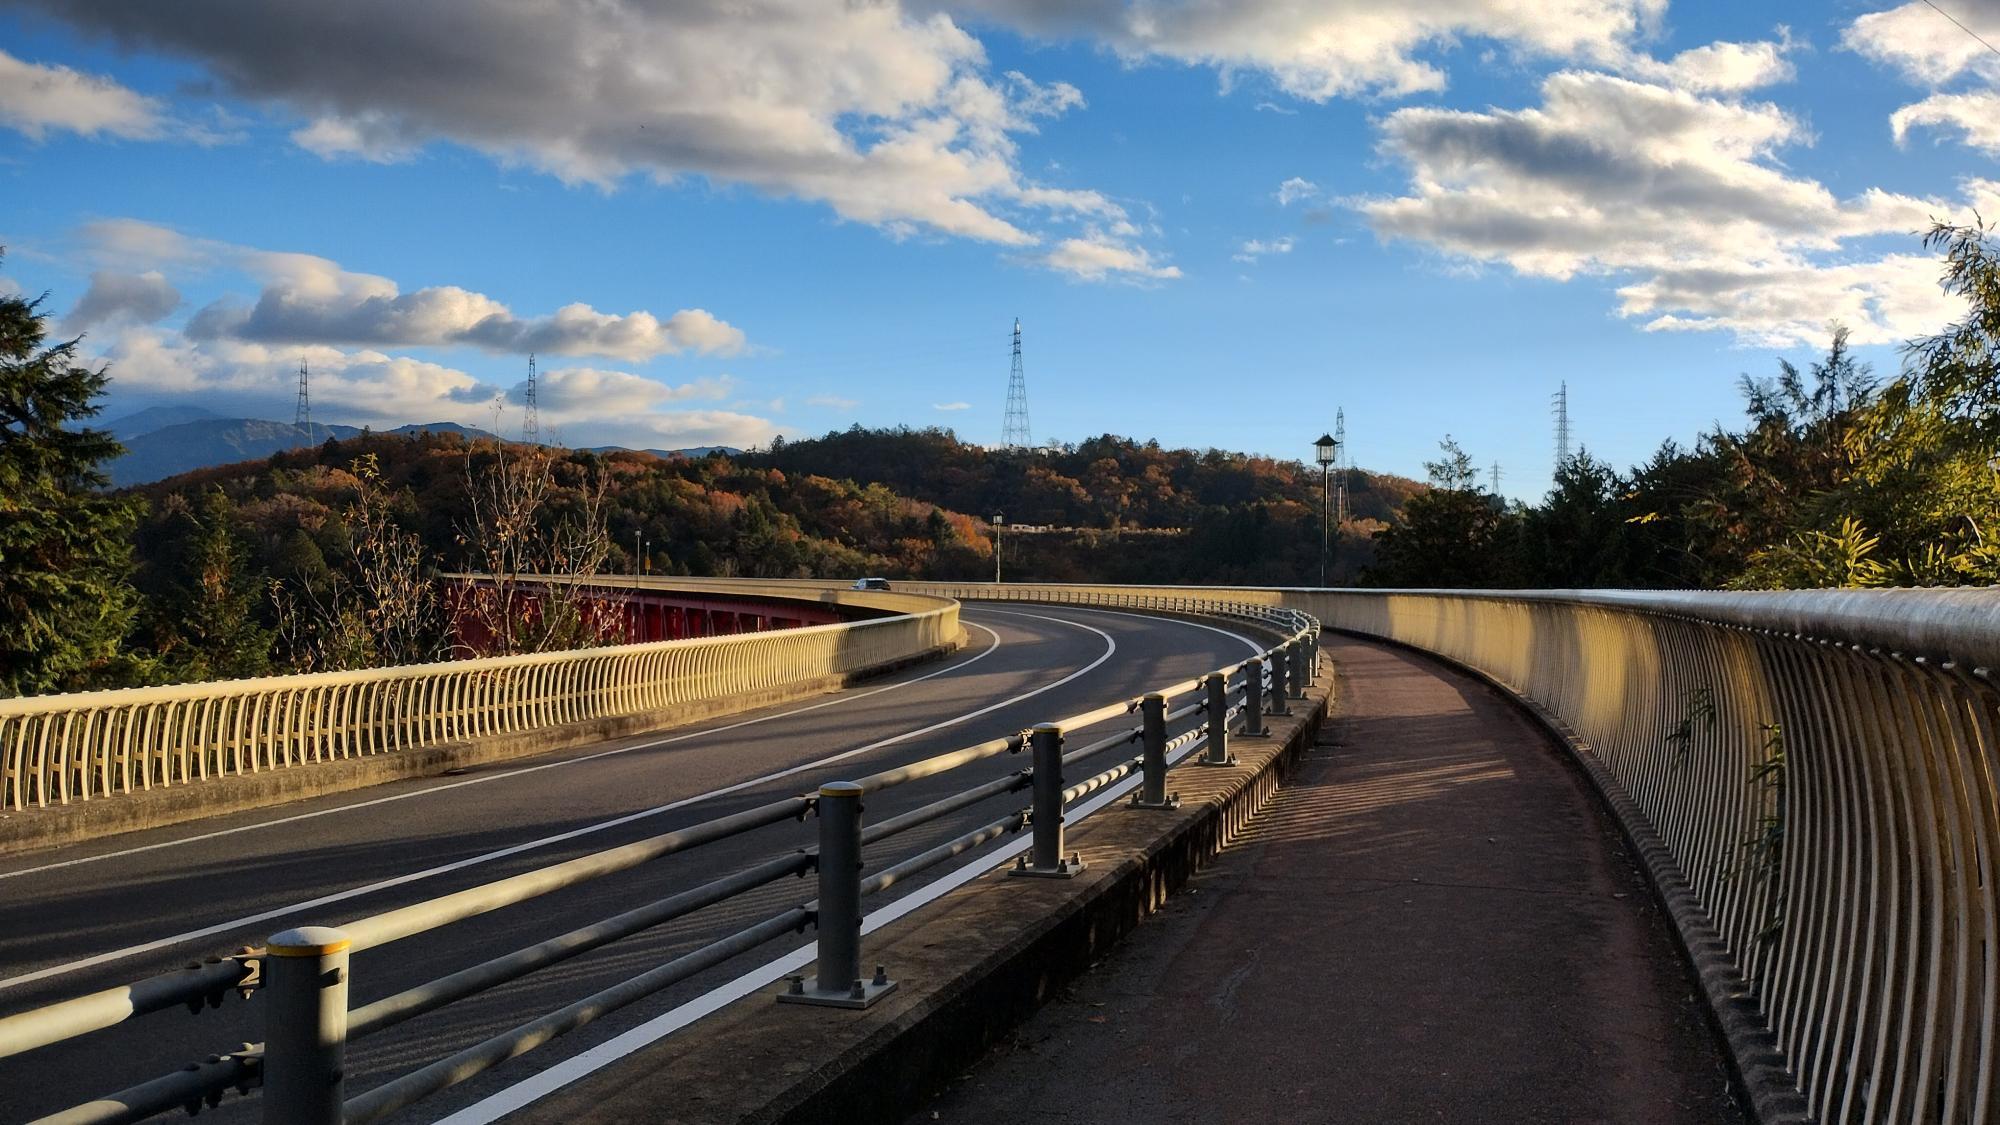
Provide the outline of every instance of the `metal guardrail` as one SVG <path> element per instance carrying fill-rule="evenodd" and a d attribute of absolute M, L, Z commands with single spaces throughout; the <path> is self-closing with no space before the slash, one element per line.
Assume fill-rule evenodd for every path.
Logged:
<path fill-rule="evenodd" d="M 1215 587 L 1213 595 L 1308 612 L 1331 628 L 1400 641 L 1474 667 L 1554 715 L 1577 736 L 1656 833 L 1686 882 L 1687 898 L 1715 932 L 1708 946 L 1740 979 L 1810 1117 L 1821 1122 L 2000 1123 L 2000 755 L 2000 590 L 1982 589 L 1755 592 L 1331 590 Z M 1012 586 L 986 595 L 1029 600 L 1175 596 L 1184 587 Z M 963 597 L 960 584 L 902 583 L 898 587 Z"/>
<path fill-rule="evenodd" d="M 1203 764 L 1227 765 L 1230 731 L 1261 732 L 1263 714 L 1285 713 L 1318 669 L 1318 625 L 1306 614 L 1182 594 L 1091 599 L 1091 604 L 1238 619 L 1270 634 L 1275 642 L 1249 661 L 1051 723 L 724 816 L 329 928 L 310 925 L 272 936 L 262 949 L 246 949 L 176 972 L 0 1018 L 0 1059 L 60 1043 L 175 1005 L 218 1006 L 230 990 L 263 998 L 268 1041 L 213 1055 L 171 1074 L 43 1118 L 40 1125 L 127 1122 L 262 1087 L 262 1120 L 273 1125 L 373 1122 L 607 1014 L 788 933 L 814 927 L 818 943 L 815 978 L 796 978 L 782 1001 L 861 1009 L 896 987 L 884 970 L 863 974 L 861 901 L 1009 833 L 1032 829 L 1032 846 L 1014 873 L 1029 877 L 1072 877 L 1083 865 L 1064 845 L 1064 808 L 1137 773 L 1136 808 L 1174 808 L 1167 771 L 1201 751 Z M 816 872 L 818 895 L 613 986 L 351 1097 L 345 1096 L 342 1077 L 346 1043 L 762 886 L 809 871 Z M 819 843 L 811 851 L 785 851 L 765 861 L 350 1010 L 347 999 L 352 954 L 435 931 L 451 924 L 714 842 L 806 817 L 817 814 Z M 873 824 L 863 824 L 860 797 L 1025 749 L 1033 755 L 1030 766 Z M 1031 804 L 865 876 L 868 846 L 993 798 L 1031 790 Z M 1064 736 L 1138 712 L 1139 723 L 1067 749 Z M 1112 765 L 1065 784 L 1071 767 L 1120 751 Z"/>
<path fill-rule="evenodd" d="M 853 592 L 813 598 L 897 613 L 893 617 L 733 636 L 676 640 L 533 655 L 452 661 L 387 668 L 55 695 L 0 699 L 0 808 L 20 809 L 345 758 L 368 756 L 655 710 L 863 670 L 903 660 L 952 642 L 959 634 L 957 605 L 920 595 Z"/>

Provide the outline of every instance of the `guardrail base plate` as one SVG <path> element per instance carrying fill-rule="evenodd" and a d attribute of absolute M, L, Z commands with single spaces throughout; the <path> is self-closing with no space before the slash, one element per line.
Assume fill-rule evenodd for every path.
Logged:
<path fill-rule="evenodd" d="M 866 1009 L 897 989 L 898 982 L 890 980 L 881 982 L 869 981 L 860 982 L 858 988 L 827 989 L 816 986 L 800 990 L 779 993 L 776 998 L 780 1003 L 793 1003 L 849 1009 Z"/>
<path fill-rule="evenodd" d="M 1079 856 L 1074 854 L 1058 861 L 1055 867 L 1046 869 L 1029 866 L 1025 863 L 1025 858 L 1008 872 L 1013 876 L 1036 878 L 1063 879 L 1073 878 L 1083 871 L 1086 865 Z"/>

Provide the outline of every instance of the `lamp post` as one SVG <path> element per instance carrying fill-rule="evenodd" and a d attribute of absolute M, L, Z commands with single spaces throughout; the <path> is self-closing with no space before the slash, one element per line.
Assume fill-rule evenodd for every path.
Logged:
<path fill-rule="evenodd" d="M 633 573 L 636 577 L 640 572 L 640 561 L 642 553 L 641 539 L 642 535 L 641 531 L 635 529 L 635 546 L 633 556 Z"/>
<path fill-rule="evenodd" d="M 1004 526 L 1004 515 L 996 513 L 992 518 L 994 530 L 995 580 L 996 585 L 1001 584 L 1001 550 L 1002 530 Z"/>
<path fill-rule="evenodd" d="M 1337 444 L 1331 434 L 1324 434 L 1314 443 L 1317 464 L 1322 468 L 1322 547 L 1320 565 L 1320 587 L 1326 587 L 1330 536 L 1330 470 L 1337 457 Z"/>

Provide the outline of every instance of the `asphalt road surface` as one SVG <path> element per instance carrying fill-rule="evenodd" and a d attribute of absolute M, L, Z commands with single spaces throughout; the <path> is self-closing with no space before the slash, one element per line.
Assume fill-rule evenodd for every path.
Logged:
<path fill-rule="evenodd" d="M 0 1015 L 135 980 L 305 924 L 337 924 L 681 827 L 843 779 L 1025 729 L 1244 659 L 1261 642 L 1201 623 L 1064 607 L 966 607 L 968 647 L 943 663 L 923 665 L 838 693 L 690 727 L 0 860 Z M 348 1096 L 597 991 L 814 896 L 810 879 L 779 882 L 349 1044 Z M 812 822 L 769 827 L 359 954 L 352 967 L 350 1003 L 357 1006 L 813 842 Z M 194 1059 L 263 1038 L 260 1003 L 230 998 L 195 1017 L 175 1008 L 0 1063 L 0 1121 L 23 1121 L 166 1073 Z M 423 1102 L 393 1121 L 490 1121 L 537 1073 L 704 998 L 810 943 L 810 934 L 764 946 Z M 877 820 L 1026 766 L 1024 756 L 1005 756 L 871 796 L 866 817 Z M 871 847 L 869 867 L 892 863 L 1028 803 L 1026 793 L 1003 796 Z M 231 1097 L 203 1120 L 255 1121 L 257 1101 Z M 890 893 L 922 896 L 925 881 L 960 869 L 960 860 Z"/>

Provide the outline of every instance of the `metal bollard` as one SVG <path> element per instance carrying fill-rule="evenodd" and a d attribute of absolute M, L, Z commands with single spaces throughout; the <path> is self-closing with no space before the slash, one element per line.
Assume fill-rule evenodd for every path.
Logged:
<path fill-rule="evenodd" d="M 1290 674 L 1294 645 L 1288 643 L 1273 651 L 1270 667 L 1271 680 L 1267 712 L 1273 716 L 1284 716 L 1289 715 L 1287 682 Z"/>
<path fill-rule="evenodd" d="M 1206 751 L 1199 763 L 1210 766 L 1226 766 L 1236 764 L 1236 759 L 1228 752 L 1227 710 L 1227 675 L 1216 671 L 1203 679 L 1207 694 L 1206 708 L 1207 742 Z"/>
<path fill-rule="evenodd" d="M 339 1125 L 343 1115 L 344 1058 L 348 1018 L 349 939 L 343 931 L 327 927 L 307 926 L 285 931 L 268 939 L 264 964 L 266 1033 L 261 1119 L 267 1125 Z"/>
<path fill-rule="evenodd" d="M 849 781 L 822 785 L 817 802 L 819 826 L 818 882 L 816 976 L 811 989 L 795 979 L 791 990 L 777 996 L 780 1001 L 857 1009 L 868 1007 L 897 987 L 879 966 L 871 980 L 862 978 L 860 950 L 861 905 L 860 900 L 862 787 Z"/>
<path fill-rule="evenodd" d="M 1145 696 L 1141 703 L 1142 725 L 1142 782 L 1139 791 L 1134 794 L 1131 805 L 1136 808 L 1167 809 L 1178 808 L 1180 803 L 1177 795 L 1169 796 L 1165 790 L 1167 765 L 1165 758 L 1167 697 L 1156 692 Z"/>
<path fill-rule="evenodd" d="M 1062 727 L 1055 724 L 1039 724 L 1033 728 L 1031 738 L 1033 758 L 1033 796 L 1031 822 L 1033 837 L 1030 855 L 1019 857 L 1013 875 L 1050 878 L 1071 878 L 1085 867 L 1078 854 L 1064 855 L 1062 753 L 1064 738 Z"/>
<path fill-rule="evenodd" d="M 1263 722 L 1263 707 L 1265 695 L 1263 659 L 1254 657 L 1243 664 L 1245 702 L 1243 736 L 1262 737 L 1268 733 Z"/>
<path fill-rule="evenodd" d="M 1290 683 L 1291 698 L 1301 700 L 1306 698 L 1311 675 L 1308 669 L 1309 659 L 1307 642 L 1303 639 L 1294 643 L 1292 647 L 1293 668 Z"/>

